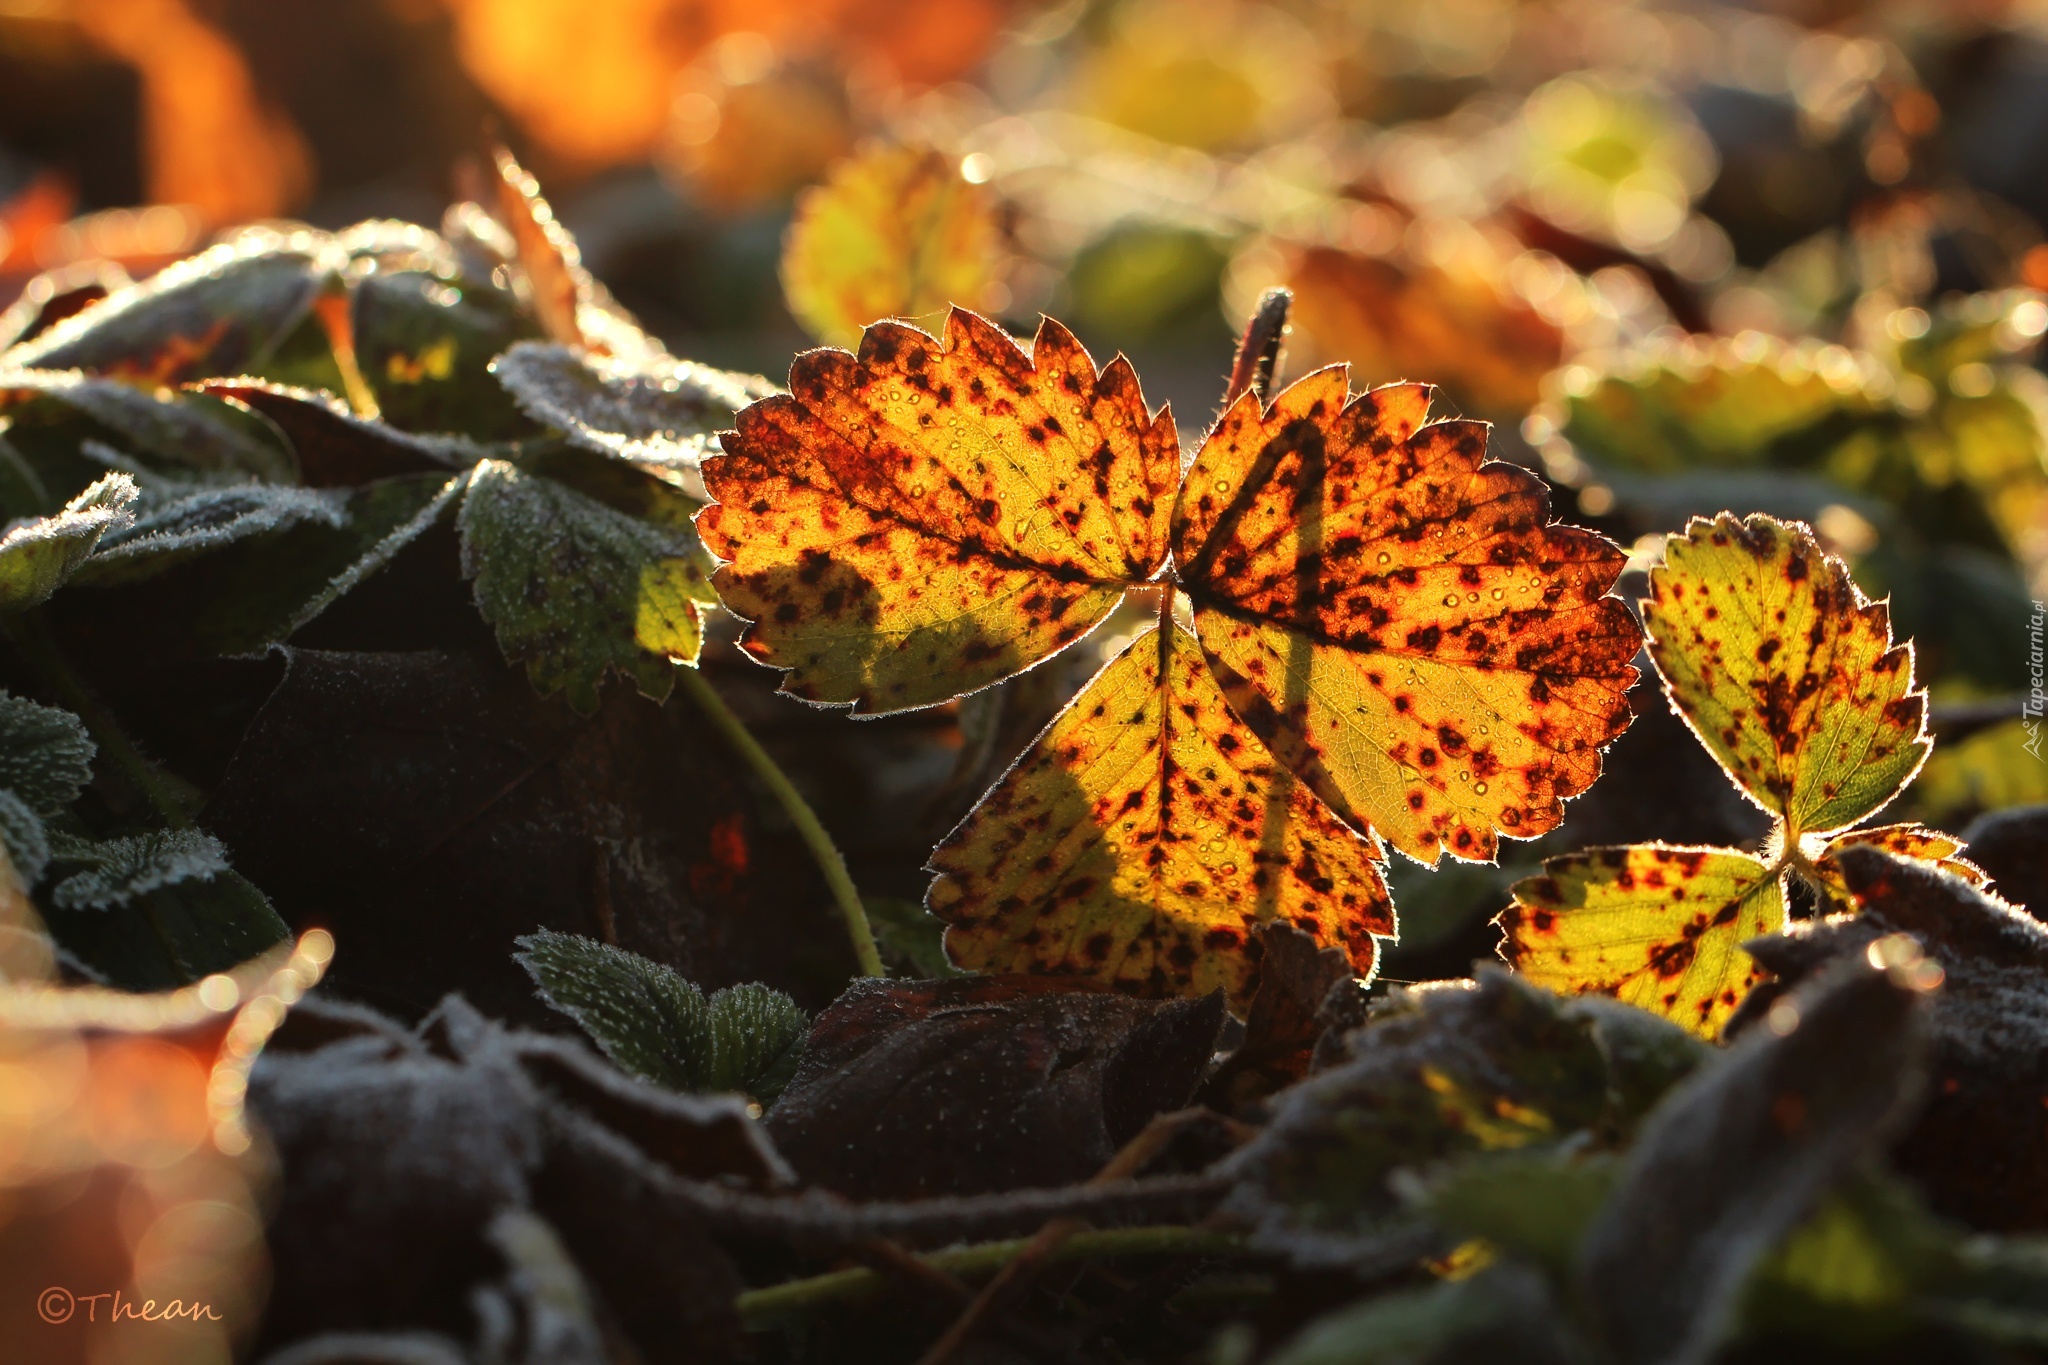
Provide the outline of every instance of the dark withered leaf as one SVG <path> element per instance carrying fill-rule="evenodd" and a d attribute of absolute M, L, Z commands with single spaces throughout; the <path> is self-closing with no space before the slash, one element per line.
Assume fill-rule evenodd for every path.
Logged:
<path fill-rule="evenodd" d="M 489 362 L 519 340 L 538 338 L 541 330 L 510 293 L 466 277 L 454 283 L 424 272 L 402 271 L 368 276 L 353 291 L 353 326 L 359 368 L 374 392 L 384 420 L 406 431 L 459 433 L 479 442 L 534 435 L 535 429 L 488 372 Z"/>
<path fill-rule="evenodd" d="M 600 685 L 612 670 L 631 678 L 645 696 L 663 700 L 672 688 L 675 663 L 694 663 L 701 643 L 702 608 L 717 601 L 709 586 L 712 564 L 689 525 L 662 524 L 629 516 L 556 480 L 536 476 L 505 460 L 484 460 L 474 468 L 458 519 L 464 575 L 474 580 L 478 607 L 495 628 L 507 661 L 523 663 L 535 687 L 545 696 L 565 689 L 570 706 L 583 715 L 597 709 Z"/>
<path fill-rule="evenodd" d="M 0 408 L 25 426 L 48 425 L 80 417 L 120 447 L 160 465 L 176 468 L 237 472 L 270 481 L 291 482 L 293 472 L 288 454 L 261 422 L 202 393 L 182 392 L 159 396 L 122 381 L 67 371 L 0 368 Z"/>
<path fill-rule="evenodd" d="M 131 381 L 172 384 L 206 376 L 243 373 L 256 367 L 302 318 L 336 262 L 324 234 L 251 229 L 229 241 L 162 270 L 146 282 L 120 290 L 6 354 L 7 365 L 58 370 L 78 369 Z"/>
<path fill-rule="evenodd" d="M 91 779 L 96 746 L 80 720 L 71 712 L 0 693 L 0 788 L 12 790 L 38 814 L 49 815 L 70 806 Z"/>
<path fill-rule="evenodd" d="M 511 956 L 516 937 L 546 928 L 615 942 L 707 985 L 800 979 L 792 960 L 825 934 L 827 895 L 797 836 L 759 821 L 755 802 L 718 735 L 687 706 L 658 707 L 615 687 L 590 719 L 536 696 L 522 675 L 501 663 L 485 637 L 469 652 L 352 653 L 286 649 L 284 676 L 249 726 L 201 818 L 295 924 L 325 924 L 347 945 L 328 977 L 333 987 L 415 1018 L 452 987 L 500 1016 L 553 1021 Z"/>
<path fill-rule="evenodd" d="M 809 1020 L 788 996 L 755 983 L 723 988 L 710 996 L 666 966 L 593 939 L 545 930 L 517 940 L 522 951 L 514 956 L 534 980 L 544 1003 L 575 1020 L 617 1066 L 673 1090 L 692 1092 L 742 1092 L 772 1102 L 793 1075 Z"/>
<path fill-rule="evenodd" d="M 273 1346 L 334 1330 L 434 1332 L 465 1343 L 478 1335 L 473 1296 L 493 1290 L 507 1261 L 531 1264 L 532 1255 L 507 1249 L 510 1231 L 534 1253 L 536 1225 L 547 1228 L 559 1253 L 552 1272 L 563 1286 L 579 1281 L 595 1317 L 613 1322 L 644 1358 L 724 1359 L 734 1344 L 736 1277 L 696 1217 L 649 1186 L 646 1167 L 674 1155 L 691 1176 L 761 1183 L 779 1170 L 738 1102 L 673 1096 L 621 1076 L 571 1044 L 503 1029 L 453 997 L 413 1031 L 358 1008 L 325 1006 L 317 997 L 306 1008 L 316 1028 L 295 1027 L 266 1054 L 253 1080 L 250 1102 L 276 1144 L 284 1174 L 281 1202 L 269 1230 L 276 1281 L 262 1343 Z M 564 1062 L 564 1049 L 587 1060 L 597 1091 L 559 1083 L 580 1064 Z M 642 1143 L 622 1135 L 618 1123 L 638 1132 Z"/>
<path fill-rule="evenodd" d="M 907 1198 L 1065 1184 L 1091 1176 L 1155 1114 L 1184 1106 L 1199 1081 L 1224 1018 L 1220 994 L 1193 1000 L 1149 1001 L 1071 989 L 1072 983 L 1011 975 L 936 981 L 860 980 L 815 1020 L 798 1072 L 766 1122 L 778 1148 L 806 1181 L 855 1198 Z"/>
<path fill-rule="evenodd" d="M 309 522 L 337 530 L 346 525 L 346 502 L 341 496 L 314 489 L 268 484 L 242 484 L 223 487 L 156 480 L 144 485 L 131 523 L 106 532 L 72 578 L 80 584 L 109 584 L 127 582 L 161 573 L 194 557 L 220 551 L 237 542 Z"/>
<path fill-rule="evenodd" d="M 1447 1249 L 1445 1232 L 1399 1196 L 1396 1177 L 1477 1153 L 1615 1140 L 1705 1051 L 1674 1026 L 1608 1000 L 1561 1000 L 1495 967 L 1482 966 L 1475 982 L 1441 983 L 1406 992 L 1347 1041 L 1351 1058 L 1282 1094 L 1271 1125 L 1225 1164 L 1238 1183 L 1226 1207 L 1262 1244 L 1305 1265 L 1397 1265 L 1433 1248 Z"/>
<path fill-rule="evenodd" d="M 248 407 L 276 425 L 290 443 L 296 457 L 300 484 L 311 488 L 352 487 L 382 479 L 466 467 L 480 457 L 483 449 L 460 437 L 415 435 L 390 425 L 357 417 L 337 400 L 320 391 L 240 380 L 209 383 L 203 392 Z"/>
<path fill-rule="evenodd" d="M 716 432 L 732 428 L 737 410 L 778 390 L 769 380 L 670 358 L 618 358 L 595 356 L 555 343 L 521 342 L 492 362 L 491 371 L 532 420 L 561 432 L 579 444 L 632 461 L 679 472 L 693 469 L 705 455 L 717 453 Z"/>
<path fill-rule="evenodd" d="M 1727 1331 L 1741 1291 L 1757 1262 L 1844 1177 L 1908 1120 L 1924 1086 L 1928 975 L 1906 939 L 1893 939 L 1883 967 L 1862 956 L 1845 960 L 1780 1001 L 1770 1026 L 1753 1032 L 1658 1106 L 1627 1156 L 1615 1191 L 1587 1233 L 1578 1256 L 1578 1277 L 1597 1333 L 1621 1360 L 1676 1363 L 1706 1361 Z"/>
<path fill-rule="evenodd" d="M 1839 957 L 1858 957 L 1885 934 L 1910 933 L 1942 971 L 1946 980 L 1931 1009 L 1932 1083 L 1925 1107 L 1893 1153 L 1897 1163 L 1926 1189 L 1937 1211 L 1977 1227 L 2008 1231 L 2048 1229 L 2048 1128 L 2040 1121 L 2048 1094 L 2048 927 L 1933 866 L 1867 848 L 1842 849 L 1838 861 L 1859 913 L 1829 917 L 1791 934 L 1750 944 L 1757 959 L 1786 982 L 1798 982 Z M 1775 1000 L 1769 992 L 1744 1014 L 1750 1022 L 1765 1016 Z"/>
<path fill-rule="evenodd" d="M 0 354 L 41 334 L 90 305 L 131 284 L 133 280 L 119 264 L 104 260 L 88 260 L 54 268 L 32 277 L 12 304 L 0 313 Z"/>
<path fill-rule="evenodd" d="M 75 574 L 105 535 L 131 524 L 137 489 L 131 477 L 118 473 L 105 476 L 74 498 L 56 515 L 13 523 L 0 536 L 0 611 L 22 611 L 44 602 Z"/>
<path fill-rule="evenodd" d="M 1262 926 L 1255 937 L 1259 945 L 1256 985 L 1247 1017 L 1244 1041 L 1205 1083 L 1202 1097 L 1207 1104 L 1228 1111 L 1239 1110 L 1300 1078 L 1308 1071 L 1312 1055 L 1326 1024 L 1321 1008 L 1334 987 L 1353 978 L 1353 966 L 1341 949 L 1320 947 L 1314 939 L 1281 919 Z"/>
<path fill-rule="evenodd" d="M 2009 903 L 2026 909 L 2037 919 L 2048 918 L 2048 806 L 2029 806 L 1993 812 L 1979 818 L 1965 831 L 1966 856 L 1991 877 L 1991 890 Z"/>

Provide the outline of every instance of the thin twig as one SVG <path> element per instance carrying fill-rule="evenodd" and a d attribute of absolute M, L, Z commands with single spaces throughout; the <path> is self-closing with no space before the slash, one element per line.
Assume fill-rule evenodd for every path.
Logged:
<path fill-rule="evenodd" d="M 1166 1225 L 1081 1232 L 1068 1240 L 1049 1258 L 1056 1261 L 1082 1261 L 1117 1257 L 1193 1254 L 1228 1254 L 1245 1249 L 1239 1235 L 1179 1225 Z M 751 1328 L 763 1327 L 821 1305 L 865 1298 L 879 1291 L 886 1282 L 877 1272 L 863 1268 L 839 1271 L 742 1293 L 734 1304 L 744 1324 Z M 927 1253 L 917 1258 L 930 1266 L 959 1276 L 996 1271 L 1025 1251 L 1030 1239 L 1014 1239 Z"/>
<path fill-rule="evenodd" d="M 842 914 L 859 968 L 865 976 L 880 977 L 885 973 L 865 911 L 842 855 L 819 819 L 783 771 L 696 667 L 679 668 L 682 688 L 772 792 L 797 829 L 820 868 Z"/>

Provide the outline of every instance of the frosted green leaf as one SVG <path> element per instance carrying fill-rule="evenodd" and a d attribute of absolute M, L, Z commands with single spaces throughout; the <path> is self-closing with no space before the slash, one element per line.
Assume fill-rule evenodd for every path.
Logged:
<path fill-rule="evenodd" d="M 478 608 L 495 629 L 507 661 L 525 664 L 531 682 L 545 696 L 563 690 L 578 713 L 593 712 L 607 671 L 632 677 L 642 693 L 659 701 L 672 689 L 674 662 L 694 662 L 701 644 L 701 605 L 716 601 L 709 588 L 710 562 L 691 527 L 637 519 L 553 479 L 531 474 L 506 461 L 485 460 L 475 468 L 459 518 L 464 576 L 474 579 Z"/>
<path fill-rule="evenodd" d="M 241 540 L 309 521 L 340 529 L 346 522 L 346 502 L 340 495 L 320 490 L 277 485 L 250 484 L 224 488 L 183 488 L 146 492 L 132 525 L 109 531 L 76 574 L 77 582 L 99 584 L 126 582 L 157 574 L 191 558 L 215 551 Z"/>
<path fill-rule="evenodd" d="M 53 516 L 18 522 L 0 536 L 0 611 L 21 611 L 47 600 L 91 554 L 103 536 L 128 525 L 132 519 L 131 507 L 138 493 L 130 476 L 116 473 L 100 479 L 70 501 L 63 511 Z"/>
<path fill-rule="evenodd" d="M 160 397 L 118 380 L 65 371 L 0 368 L 0 412 L 53 404 L 104 428 L 135 453 L 167 464 L 202 470 L 237 471 L 270 481 L 287 482 L 294 476 L 290 454 L 253 416 L 201 393 L 177 393 Z"/>
<path fill-rule="evenodd" d="M 103 910 L 126 904 L 153 891 L 190 881 L 207 880 L 230 871 L 224 850 L 216 839 L 196 829 L 157 831 L 105 841 L 62 836 L 52 839 L 51 860 L 59 864 L 85 864 L 84 870 L 66 876 L 51 892 L 51 901 L 60 908 Z"/>
<path fill-rule="evenodd" d="M 732 428 L 737 410 L 778 390 L 765 378 L 723 371 L 689 361 L 670 358 L 626 359 L 588 355 L 559 344 L 522 341 L 492 362 L 491 371 L 528 416 L 586 447 L 666 470 L 692 470 L 704 455 L 717 453 L 716 432 Z"/>
<path fill-rule="evenodd" d="M 0 789 L 12 790 L 34 810 L 47 816 L 69 806 L 92 778 L 91 763 L 97 748 L 77 717 L 66 711 L 0 693 Z"/>
<path fill-rule="evenodd" d="M 757 983 L 728 987 L 706 998 L 699 988 L 669 968 L 637 954 L 584 937 L 543 930 L 517 940 L 522 951 L 513 956 L 535 981 L 541 1001 L 574 1019 L 616 1065 L 640 1077 L 677 1091 L 741 1091 L 767 1102 L 779 1094 L 793 1073 L 809 1025 L 805 1015 L 788 997 Z"/>

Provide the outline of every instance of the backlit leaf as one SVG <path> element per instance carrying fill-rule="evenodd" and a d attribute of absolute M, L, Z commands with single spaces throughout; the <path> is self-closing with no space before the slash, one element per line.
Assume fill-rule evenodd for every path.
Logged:
<path fill-rule="evenodd" d="M 1498 833 L 1529 839 L 1557 825 L 1565 798 L 1581 793 L 1599 773 L 1601 749 L 1625 729 L 1639 632 L 1623 604 L 1605 596 L 1624 564 L 1621 550 L 1589 530 L 1547 524 L 1547 495 L 1535 474 L 1503 463 L 1485 463 L 1486 426 L 1458 419 L 1425 424 L 1431 390 L 1407 383 L 1349 396 L 1342 367 L 1317 372 L 1289 387 L 1265 409 L 1249 394 L 1226 411 L 1189 468 L 1174 517 L 1174 558 L 1196 609 L 1197 630 L 1235 711 L 1336 811 L 1427 864 L 1444 851 L 1482 862 L 1495 856 Z"/>
<path fill-rule="evenodd" d="M 0 538 L 0 611 L 21 611 L 45 601 L 78 569 L 106 533 L 129 524 L 137 489 L 131 477 L 119 473 L 105 476 L 69 502 L 63 511 L 53 516 L 14 523 Z"/>
<path fill-rule="evenodd" d="M 866 325 L 888 317 L 918 318 L 954 304 L 974 310 L 989 307 L 999 265 L 998 231 L 986 190 L 963 179 L 954 160 L 929 148 L 892 146 L 869 149 L 837 164 L 825 183 L 801 195 L 782 258 L 782 283 L 790 310 L 813 336 L 830 345 L 852 346 Z"/>
<path fill-rule="evenodd" d="M 1171 414 L 1148 415 L 1133 368 L 1120 357 L 1100 372 L 1069 331 L 1048 319 L 1028 356 L 995 325 L 955 308 L 940 341 L 899 323 L 870 327 L 856 356 L 828 349 L 806 353 L 791 367 L 791 394 L 762 400 L 741 413 L 724 455 L 705 461 L 704 482 L 716 502 L 697 521 L 706 546 L 729 562 L 715 580 L 725 605 L 753 622 L 740 643 L 756 660 L 790 671 L 782 688 L 804 699 L 876 712 L 933 704 L 1028 668 L 1086 633 L 1114 607 L 1126 588 L 1152 578 L 1165 559 L 1166 521 L 1180 460 Z"/>
<path fill-rule="evenodd" d="M 1850 903 L 1852 893 L 1837 859 L 1840 852 L 1848 847 L 1869 846 L 1888 853 L 1935 864 L 1946 872 L 1982 889 L 1989 880 L 1985 872 L 1972 862 L 1959 856 L 1967 846 L 1961 839 L 1921 825 L 1906 823 L 1854 830 L 1831 839 L 1813 866 L 1821 887 L 1843 903 Z"/>
<path fill-rule="evenodd" d="M 149 387 L 253 370 L 293 328 L 311 305 L 329 265 L 324 237 L 304 231 L 287 235 L 259 229 L 161 270 L 146 282 L 117 292 L 7 353 L 6 362 L 13 367 L 84 371 Z"/>
<path fill-rule="evenodd" d="M 1547 860 L 1543 874 L 1516 883 L 1513 902 L 1496 921 L 1506 935 L 1500 950 L 1520 974 L 1549 989 L 1568 994 L 1604 993 L 1660 1015 L 1713 1039 L 1751 986 L 1766 975 L 1739 945 L 1784 927 L 1785 907 L 1781 881 L 1763 861 L 1732 850 L 1648 845 L 1595 850 Z"/>
<path fill-rule="evenodd" d="M 1867 601 L 1840 560 L 1824 552 L 1807 529 L 1759 515 L 1740 520 L 1725 514 L 1669 539 L 1665 564 L 1653 571 L 1643 608 L 1651 652 L 1674 705 L 1745 792 L 1767 811 L 1784 817 L 1791 837 L 1842 830 L 1887 804 L 1916 773 L 1931 747 L 1925 735 L 1926 696 L 1914 687 L 1911 646 L 1892 644 L 1887 608 Z"/>
<path fill-rule="evenodd" d="M 1241 1015 L 1249 1002 L 1256 964 L 1246 951 L 1259 924 L 1278 917 L 1346 954 L 1357 976 L 1373 975 L 1377 938 L 1393 935 L 1394 923 L 1374 844 L 1337 821 L 1234 720 L 1192 637 L 1177 627 L 1142 636 L 1081 691 L 988 797 L 934 853 L 930 865 L 941 874 L 928 896 L 933 911 L 951 924 L 946 945 L 957 962 L 987 971 L 1086 976 L 1139 995 L 1204 994 L 1220 986 Z"/>
<path fill-rule="evenodd" d="M 517 258 L 529 291 L 528 303 L 546 335 L 556 341 L 580 345 L 585 339 L 577 317 L 590 288 L 575 244 L 539 191 L 538 182 L 501 146 L 493 153 L 498 177 L 498 209 L 516 244 Z"/>
<path fill-rule="evenodd" d="M 566 687 L 571 706 L 585 715 L 597 709 L 599 684 L 610 669 L 632 677 L 644 695 L 664 699 L 673 685 L 673 663 L 694 661 L 701 642 L 701 604 L 710 604 L 709 566 L 689 526 L 663 525 L 629 516 L 555 480 L 530 474 L 503 460 L 484 460 L 473 471 L 459 517 L 464 574 L 474 579 L 479 609 L 493 625 L 508 660 L 525 663 L 529 677 L 544 696 Z"/>

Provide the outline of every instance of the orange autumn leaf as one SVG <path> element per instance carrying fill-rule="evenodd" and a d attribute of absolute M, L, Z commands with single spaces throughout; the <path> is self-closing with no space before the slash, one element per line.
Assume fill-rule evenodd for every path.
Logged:
<path fill-rule="evenodd" d="M 696 523 L 707 548 L 729 560 L 713 581 L 724 603 L 749 622 L 740 644 L 800 698 L 873 712 L 930 704 L 1011 676 L 1075 641 L 1136 587 L 1160 594 L 1158 629 L 1109 663 L 934 854 L 930 903 L 956 961 L 993 970 L 1087 977 L 1141 995 L 1225 992 L 1234 1010 L 1247 1006 L 1259 926 L 1284 919 L 1368 976 L 1395 923 L 1380 870 L 1380 835 L 1417 858 L 1491 856 L 1497 838 L 1540 835 L 1599 770 L 1599 750 L 1625 727 L 1639 631 L 1608 591 L 1623 555 L 1593 532 L 1547 524 L 1547 502 L 1535 475 L 1485 460 L 1486 428 L 1470 422 L 1426 423 L 1430 390 L 1408 384 L 1351 397 L 1341 369 L 1314 374 L 1266 405 L 1253 395 L 1232 404 L 1184 475 L 1169 415 L 1148 415 L 1133 370 L 1121 356 L 1100 371 L 1064 326 L 1046 319 L 1028 355 L 993 325 L 956 307 L 941 342 L 899 322 L 867 328 L 858 356 L 826 349 L 798 357 L 788 393 L 747 407 L 703 472 L 713 502 Z M 1261 343 L 1249 333 L 1239 370 L 1255 391 Z"/>
<path fill-rule="evenodd" d="M 1375 844 L 1339 822 L 1235 722 L 1191 635 L 1173 626 L 1141 636 L 1077 695 L 984 801 L 934 853 L 930 908 L 950 925 L 947 946 L 956 962 L 981 970 L 1086 976 L 1140 994 L 1201 994 L 1220 987 L 1240 1015 L 1250 1002 L 1254 964 L 1244 951 L 1259 925 L 1277 917 L 1346 954 L 1357 976 L 1373 975 L 1377 938 L 1393 935 L 1394 921 Z"/>
<path fill-rule="evenodd" d="M 1427 422 L 1430 388 L 1403 383 L 1352 396 L 1341 366 L 1306 376 L 1264 407 L 1247 395 L 1225 412 L 1187 473 L 1174 517 L 1174 553 L 1204 647 L 1236 712 L 1339 814 L 1427 864 L 1444 851 L 1476 861 L 1494 857 L 1498 835 L 1533 838 L 1560 822 L 1563 800 L 1584 790 L 1599 773 L 1601 749 L 1625 729 L 1640 633 L 1624 606 L 1606 595 L 1624 565 L 1621 550 L 1591 531 L 1548 523 L 1547 491 L 1532 472 L 1486 459 L 1487 426 L 1466 420 Z"/>
<path fill-rule="evenodd" d="M 590 292 L 575 243 L 541 195 L 537 181 L 501 146 L 494 150 L 499 214 L 513 237 L 534 314 L 549 339 L 575 346 L 585 341 L 578 315 Z"/>
<path fill-rule="evenodd" d="M 752 623 L 740 643 L 758 661 L 790 671 L 783 690 L 816 703 L 852 703 L 864 714 L 935 704 L 1026 669 L 1088 632 L 1129 588 L 1154 576 L 1165 557 L 1166 519 L 1180 458 L 1171 415 L 1148 415 L 1135 373 L 1122 358 L 1100 371 L 1067 329 L 1048 319 L 1028 355 L 992 322 L 955 308 L 942 342 L 900 323 L 869 327 L 857 356 L 831 349 L 805 353 L 792 365 L 789 393 L 744 409 L 722 455 L 704 462 L 705 485 L 716 502 L 696 523 L 706 546 L 725 560 L 714 585 L 726 605 Z"/>

